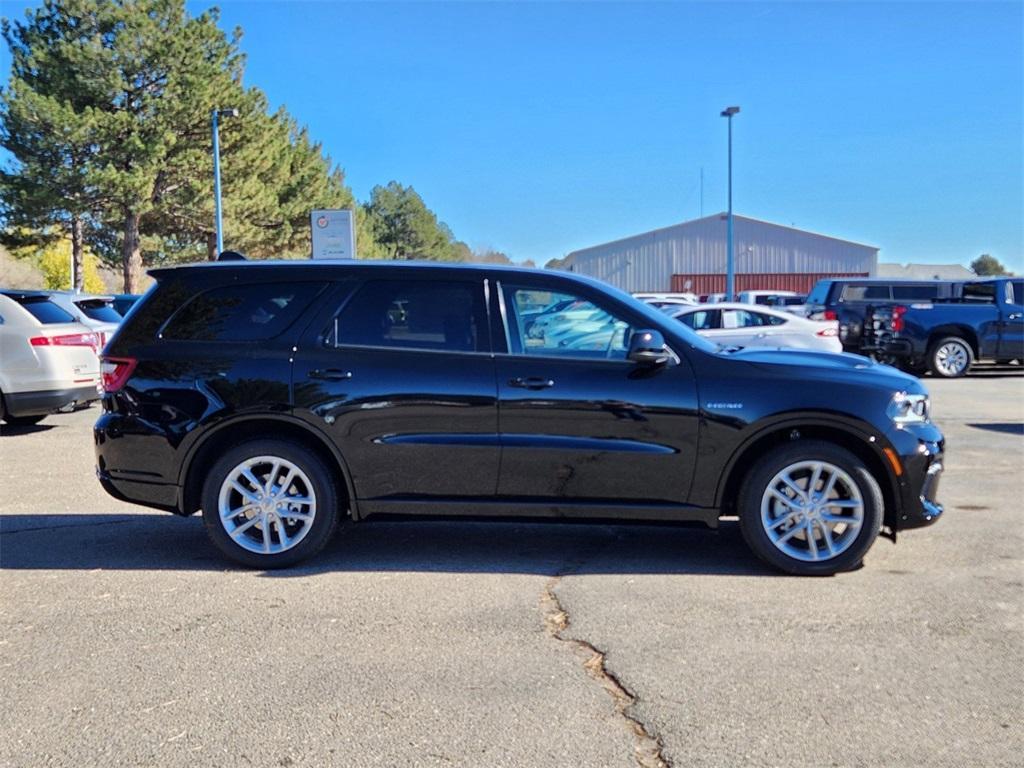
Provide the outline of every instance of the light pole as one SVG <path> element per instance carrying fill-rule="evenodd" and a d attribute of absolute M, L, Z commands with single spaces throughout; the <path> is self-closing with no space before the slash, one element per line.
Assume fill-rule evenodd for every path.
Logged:
<path fill-rule="evenodd" d="M 727 219 L 726 300 L 732 302 L 734 295 L 735 282 L 734 265 L 733 240 L 732 180 L 732 119 L 734 115 L 740 112 L 740 108 L 736 106 L 729 106 L 719 114 L 728 119 L 728 210 Z"/>
<path fill-rule="evenodd" d="M 221 191 L 219 145 L 219 117 L 239 117 L 239 109 L 232 108 L 230 109 L 213 109 L 212 114 L 212 126 L 213 148 L 215 209 L 216 243 L 216 251 L 218 256 L 223 250 L 222 208 L 221 199 Z"/>

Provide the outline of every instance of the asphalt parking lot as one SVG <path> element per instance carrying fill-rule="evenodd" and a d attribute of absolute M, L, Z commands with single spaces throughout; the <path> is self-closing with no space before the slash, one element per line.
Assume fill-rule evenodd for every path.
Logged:
<path fill-rule="evenodd" d="M 90 429 L 97 410 L 50 418 L 39 427 L 0 435 L 0 700 L 0 765 L 433 766 L 992 766 L 1024 764 L 1021 705 L 1024 700 L 1024 530 L 1021 497 L 1024 468 L 1024 376 L 1019 369 L 982 368 L 965 381 L 926 381 L 949 446 L 940 497 L 948 512 L 935 526 L 876 543 L 860 570 L 824 580 L 781 577 L 765 569 L 746 549 L 733 523 L 714 532 L 686 527 L 496 523 L 373 523 L 351 529 L 310 565 L 272 575 L 228 566 L 207 541 L 198 518 L 183 519 L 113 501 L 94 480 Z"/>

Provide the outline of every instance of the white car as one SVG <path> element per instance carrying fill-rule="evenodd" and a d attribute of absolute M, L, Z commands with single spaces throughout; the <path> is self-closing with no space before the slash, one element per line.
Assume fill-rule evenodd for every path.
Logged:
<path fill-rule="evenodd" d="M 801 317 L 807 317 L 806 304 L 806 295 L 790 291 L 752 290 L 741 292 L 738 296 L 738 302 L 776 308 Z"/>
<path fill-rule="evenodd" d="M 795 297 L 801 295 L 793 291 L 775 290 L 749 290 L 740 292 L 737 297 L 738 303 L 754 304 L 771 306 L 775 297 Z"/>
<path fill-rule="evenodd" d="M 71 314 L 53 302 L 46 292 L 0 289 L 0 418 L 11 425 L 31 425 L 39 422 L 48 414 L 85 405 L 100 398 L 101 375 L 98 354 L 99 339 L 91 329 L 75 321 Z"/>
<path fill-rule="evenodd" d="M 691 292 L 676 292 L 658 293 L 640 292 L 632 295 L 639 300 L 659 308 L 662 306 L 672 303 L 691 305 L 699 303 L 697 295 Z"/>
<path fill-rule="evenodd" d="M 123 318 L 114 307 L 114 297 L 107 295 L 92 295 L 66 291 L 50 291 L 50 295 L 53 302 L 73 315 L 77 321 L 93 330 L 99 337 L 99 349 L 102 349 L 118 327 Z"/>
<path fill-rule="evenodd" d="M 722 302 L 712 305 L 701 305 L 681 310 L 671 315 L 709 339 L 725 347 L 758 347 L 810 349 L 837 353 L 842 352 L 842 345 L 838 337 L 838 321 L 812 321 L 780 310 L 747 304 Z"/>

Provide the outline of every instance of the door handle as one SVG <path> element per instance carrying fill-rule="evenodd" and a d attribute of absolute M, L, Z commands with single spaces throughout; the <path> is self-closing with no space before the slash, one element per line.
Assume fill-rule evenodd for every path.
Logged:
<path fill-rule="evenodd" d="M 543 389 L 553 387 L 555 382 L 550 379 L 546 379 L 538 377 L 517 377 L 509 380 L 509 385 L 513 387 L 535 390 Z"/>
<path fill-rule="evenodd" d="M 315 369 L 308 372 L 308 378 L 312 379 L 316 379 L 334 381 L 346 380 L 352 378 L 352 373 L 349 371 L 343 371 L 339 369 Z"/>
<path fill-rule="evenodd" d="M 1024 317 L 1024 313 L 1016 312 L 1008 315 L 1007 318 L 1009 320 L 1015 320 L 1020 319 Z"/>
<path fill-rule="evenodd" d="M 760 339 L 764 339 L 767 335 L 767 333 L 763 332 L 756 334 L 755 338 Z"/>

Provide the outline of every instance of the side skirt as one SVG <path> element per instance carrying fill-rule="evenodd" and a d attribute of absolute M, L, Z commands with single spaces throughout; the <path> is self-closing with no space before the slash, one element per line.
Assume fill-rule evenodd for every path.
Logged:
<path fill-rule="evenodd" d="M 360 519 L 376 515 L 493 517 L 511 518 L 600 519 L 624 521 L 700 522 L 712 528 L 718 528 L 719 510 L 685 505 L 606 502 L 570 503 L 554 500 L 518 499 L 457 499 L 435 498 L 421 498 L 360 499 L 358 506 Z"/>

